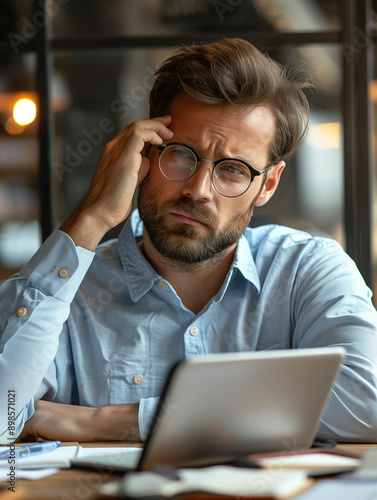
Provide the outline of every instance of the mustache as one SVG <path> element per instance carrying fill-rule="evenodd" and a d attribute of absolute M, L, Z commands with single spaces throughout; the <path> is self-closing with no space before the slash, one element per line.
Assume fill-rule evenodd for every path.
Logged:
<path fill-rule="evenodd" d="M 199 219 L 205 224 L 211 226 L 216 226 L 218 222 L 218 218 L 209 208 L 202 204 L 194 201 L 189 198 L 178 198 L 180 199 L 168 201 L 163 207 L 164 210 L 180 210 L 185 212 L 190 215 Z"/>

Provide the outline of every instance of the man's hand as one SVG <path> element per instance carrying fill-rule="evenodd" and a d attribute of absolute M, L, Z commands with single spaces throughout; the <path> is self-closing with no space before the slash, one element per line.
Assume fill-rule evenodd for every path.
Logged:
<path fill-rule="evenodd" d="M 77 406 L 55 403 L 40 400 L 35 402 L 35 414 L 27 421 L 20 437 L 23 438 L 30 435 L 49 440 L 72 441 L 141 441 L 138 425 L 138 404 L 119 405 L 96 408 Z"/>
<path fill-rule="evenodd" d="M 133 197 L 137 187 L 147 174 L 151 165 L 146 155 L 148 144 L 159 145 L 172 138 L 173 132 L 167 128 L 171 124 L 172 116 L 165 116 L 152 119 L 132 122 L 110 142 L 102 150 L 98 164 L 88 191 L 76 209 L 68 219 L 60 228 L 69 234 L 77 246 L 81 246 L 93 251 L 107 231 L 119 224 L 128 216 L 131 210 Z"/>

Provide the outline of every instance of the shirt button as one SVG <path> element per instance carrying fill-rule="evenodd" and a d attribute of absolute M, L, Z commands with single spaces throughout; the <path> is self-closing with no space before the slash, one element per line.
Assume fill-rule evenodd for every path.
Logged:
<path fill-rule="evenodd" d="M 26 316 L 27 312 L 27 309 L 25 307 L 21 307 L 19 308 L 18 308 L 17 312 L 17 316 L 22 317 Z"/>
<path fill-rule="evenodd" d="M 194 336 L 198 335 L 199 331 L 197 327 L 196 326 L 192 326 L 189 331 L 190 331 L 190 334 Z"/>
<path fill-rule="evenodd" d="M 160 282 L 159 284 L 159 288 L 163 290 L 166 289 L 166 284 L 164 282 Z"/>
<path fill-rule="evenodd" d="M 134 380 L 135 383 L 137 384 L 141 384 L 143 381 L 143 376 L 141 375 L 135 375 Z"/>
<path fill-rule="evenodd" d="M 69 272 L 68 268 L 64 267 L 60 269 L 58 275 L 62 278 L 67 278 L 69 276 Z"/>

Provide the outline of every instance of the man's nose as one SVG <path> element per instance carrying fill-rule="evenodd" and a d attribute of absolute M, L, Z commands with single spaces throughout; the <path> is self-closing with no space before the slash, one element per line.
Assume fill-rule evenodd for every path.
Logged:
<path fill-rule="evenodd" d="M 194 199 L 199 199 L 203 200 L 208 201 L 213 198 L 213 189 L 212 178 L 213 162 L 209 160 L 201 160 L 198 164 L 197 169 L 194 175 L 184 182 L 184 185 L 182 191 L 184 195 Z"/>

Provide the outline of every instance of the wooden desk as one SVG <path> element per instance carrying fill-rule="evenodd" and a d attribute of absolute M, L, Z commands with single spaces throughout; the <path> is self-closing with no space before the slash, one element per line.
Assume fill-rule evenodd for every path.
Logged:
<path fill-rule="evenodd" d="M 0 500 L 88 500 L 92 500 L 101 498 L 98 493 L 98 488 L 105 483 L 120 477 L 120 475 L 74 469 L 60 470 L 58 473 L 40 480 L 33 481 L 22 479 L 17 480 L 15 493 L 5 490 L 0 492 Z M 356 444 L 341 444 L 339 448 L 358 453 L 362 453 L 369 448 L 377 448 L 377 444 L 370 445 Z M 126 443 L 113 442 L 109 443 L 82 443 L 82 447 L 97 447 L 102 446 L 106 447 L 132 446 L 136 446 L 135 443 Z M 68 443 L 71 445 L 79 443 Z"/>
<path fill-rule="evenodd" d="M 16 480 L 16 484 L 15 493 L 6 489 L 0 491 L 0 500 L 70 500 L 86 500 L 99 499 L 98 490 L 100 486 L 110 481 L 121 477 L 121 474 L 112 474 L 95 471 L 72 469 L 62 469 L 58 473 L 39 480 L 32 480 L 20 479 Z M 63 443 L 63 445 L 88 447 L 141 447 L 141 443 L 101 442 L 93 443 Z M 4 485 L 4 482 L 0 482 L 0 485 Z"/>

